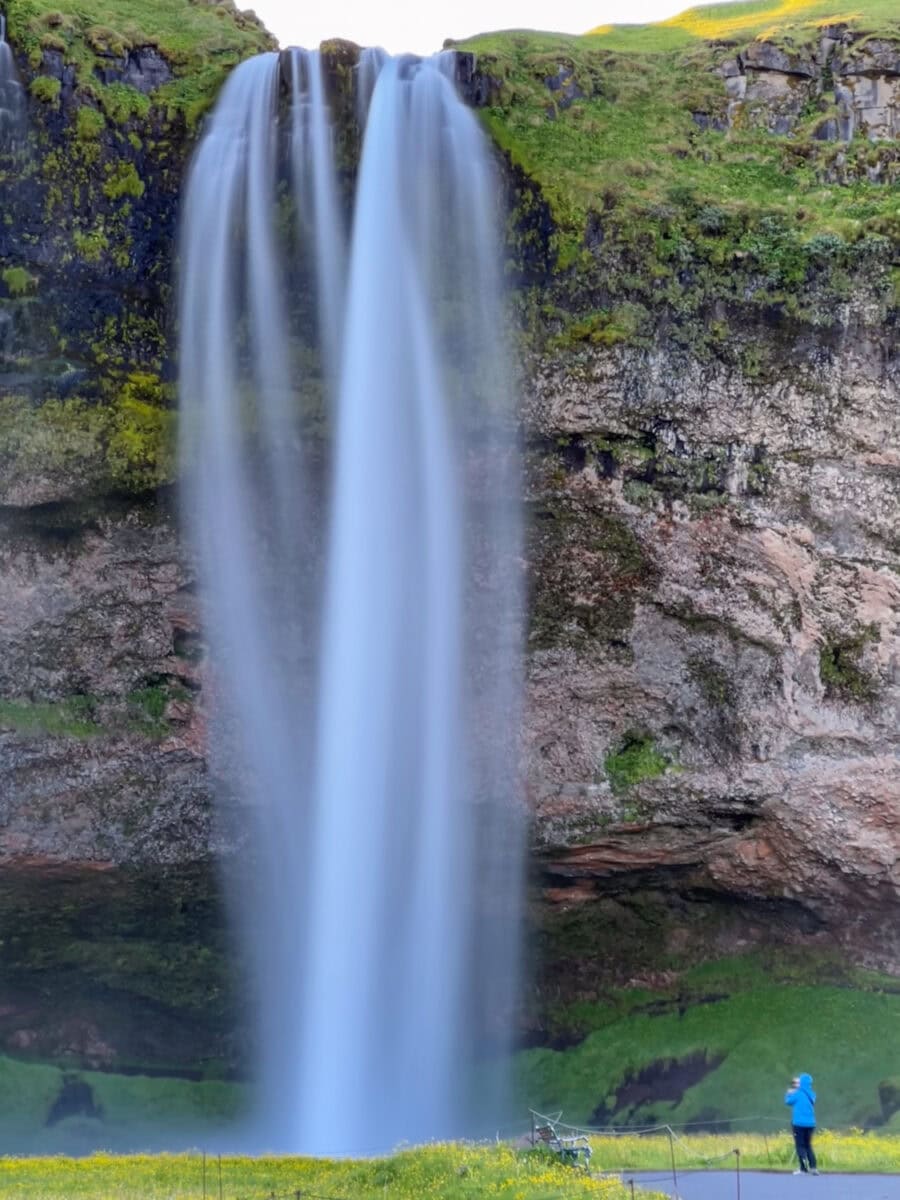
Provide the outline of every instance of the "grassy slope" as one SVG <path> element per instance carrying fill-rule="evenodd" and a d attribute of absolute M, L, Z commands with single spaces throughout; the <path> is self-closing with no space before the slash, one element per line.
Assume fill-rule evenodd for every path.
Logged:
<path fill-rule="evenodd" d="M 518 1055 L 519 1094 L 523 1105 L 545 1112 L 562 1109 L 573 1122 L 588 1122 L 599 1104 L 611 1105 L 621 1081 L 654 1062 L 683 1059 L 691 1055 L 724 1056 L 720 1066 L 687 1091 L 678 1103 L 657 1102 L 617 1113 L 614 1124 L 695 1121 L 702 1117 L 741 1118 L 739 1128 L 767 1128 L 784 1120 L 783 1093 L 787 1080 L 800 1071 L 811 1071 L 820 1093 L 820 1120 L 828 1127 L 858 1126 L 882 1119 L 878 1087 L 893 1073 L 893 1064 L 884 1057 L 884 1046 L 895 1044 L 900 1017 L 900 989 L 896 982 L 870 973 L 845 972 L 824 961 L 818 964 L 795 958 L 762 962 L 747 960 L 712 964 L 687 973 L 673 994 L 624 992 L 605 1005 L 580 1004 L 567 1015 L 571 1027 L 590 1032 L 581 1043 L 567 1050 L 535 1049 Z M 900 1130 L 900 1116 L 894 1115 L 887 1128 Z"/>
<path fill-rule="evenodd" d="M 588 213 L 600 214 L 607 239 L 632 240 L 647 235 L 646 250 L 664 265 L 671 256 L 672 243 L 687 239 L 712 266 L 724 266 L 746 227 L 765 215 L 786 222 L 801 240 L 831 232 L 852 244 L 871 232 L 897 234 L 900 229 L 900 202 L 896 189 L 867 181 L 866 165 L 894 152 L 893 147 L 876 148 L 860 138 L 849 148 L 813 140 L 812 133 L 831 107 L 827 96 L 804 112 L 793 136 L 780 138 L 751 125 L 723 132 L 699 129 L 692 114 L 699 112 L 724 120 L 727 95 L 714 67 L 757 35 L 794 44 L 817 37 L 820 23 L 847 13 L 839 3 L 788 3 L 756 3 L 698 8 L 659 26 L 614 27 L 583 37 L 513 31 L 483 35 L 460 45 L 476 54 L 481 70 L 496 81 L 495 101 L 482 115 L 493 138 L 540 187 L 561 230 L 558 247 L 564 266 L 576 261 Z M 900 37 L 900 16 L 891 0 L 864 0 L 851 23 L 862 32 Z M 571 70 L 582 96 L 563 108 L 545 82 L 562 68 Z M 695 220 L 699 209 L 718 207 L 732 223 L 723 248 L 716 222 Z M 841 153 L 846 157 L 852 182 L 833 184 L 824 180 Z"/>
<path fill-rule="evenodd" d="M 715 40 L 758 37 L 777 40 L 791 39 L 796 45 L 813 40 L 823 24 L 843 22 L 863 28 L 870 25 L 879 32 L 900 29 L 900 14 L 893 0 L 860 0 L 856 3 L 831 0 L 751 0 L 741 3 L 702 5 L 650 26 L 599 26 L 591 34 L 608 39 L 609 46 L 619 49 L 665 50 L 682 48 L 695 39 Z"/>
<path fill-rule="evenodd" d="M 136 1142 L 143 1145 L 184 1145 L 213 1139 L 234 1122 L 246 1105 L 246 1089 L 218 1081 L 190 1082 L 176 1079 L 117 1075 L 98 1072 L 77 1072 L 77 1078 L 89 1085 L 104 1117 L 71 1116 L 48 1128 L 44 1124 L 66 1077 L 75 1078 L 56 1067 L 20 1062 L 0 1056 L 0 1153 L 38 1153 L 85 1154 L 99 1143 L 110 1148 L 132 1149 Z M 6 1196 L 2 1172 L 0 1165 L 0 1193 Z"/>

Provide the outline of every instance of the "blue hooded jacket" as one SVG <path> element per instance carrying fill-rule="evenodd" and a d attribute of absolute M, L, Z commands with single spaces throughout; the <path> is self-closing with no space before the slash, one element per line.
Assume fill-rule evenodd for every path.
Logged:
<path fill-rule="evenodd" d="M 792 1117 L 792 1125 L 804 1128 L 812 1128 L 816 1127 L 815 1108 L 816 1095 L 812 1088 L 812 1077 L 808 1074 L 801 1074 L 799 1078 L 799 1087 L 789 1089 L 785 1096 L 785 1104 L 793 1108 Z"/>

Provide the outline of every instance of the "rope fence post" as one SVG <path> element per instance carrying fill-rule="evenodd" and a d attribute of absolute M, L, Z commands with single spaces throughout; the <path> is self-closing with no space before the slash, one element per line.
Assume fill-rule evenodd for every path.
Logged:
<path fill-rule="evenodd" d="M 767 1134 L 764 1130 L 763 1137 L 764 1135 L 764 1141 L 767 1158 L 767 1162 L 771 1165 L 771 1157 L 768 1140 Z"/>
<path fill-rule="evenodd" d="M 223 1191 L 222 1168 L 222 1158 L 220 1153 L 218 1156 L 218 1182 L 219 1200 L 223 1200 Z"/>
<path fill-rule="evenodd" d="M 202 1154 L 202 1194 L 203 1200 L 207 1200 L 206 1168 L 207 1162 L 206 1164 L 207 1157 L 205 1149 Z"/>
<path fill-rule="evenodd" d="M 635 1196 L 635 1184 L 633 1178 L 630 1182 L 630 1186 L 631 1200 L 634 1200 Z"/>
<path fill-rule="evenodd" d="M 734 1151 L 736 1159 L 736 1200 L 741 1200 L 741 1153 L 740 1148 L 736 1147 Z"/>
<path fill-rule="evenodd" d="M 536 1144 L 536 1121 L 533 1109 L 531 1112 L 531 1145 L 533 1149 Z"/>
<path fill-rule="evenodd" d="M 671 1128 L 668 1128 L 668 1132 L 674 1191 L 677 1198 L 678 1184 L 675 1156 L 674 1143 L 674 1134 Z"/>

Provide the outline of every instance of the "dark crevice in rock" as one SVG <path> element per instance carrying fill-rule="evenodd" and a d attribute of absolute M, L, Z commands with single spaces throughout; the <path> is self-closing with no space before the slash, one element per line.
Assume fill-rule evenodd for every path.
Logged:
<path fill-rule="evenodd" d="M 752 913 L 770 927 L 783 926 L 805 934 L 813 934 L 828 927 L 822 916 L 800 901 L 791 899 L 750 897 L 745 894 L 701 887 L 686 889 L 682 896 L 690 904 L 734 905 L 742 909 L 752 908 Z"/>

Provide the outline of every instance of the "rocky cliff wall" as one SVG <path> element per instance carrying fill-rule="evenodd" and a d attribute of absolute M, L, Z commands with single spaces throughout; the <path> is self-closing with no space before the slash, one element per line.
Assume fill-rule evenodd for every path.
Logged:
<path fill-rule="evenodd" d="M 835 176 L 823 142 L 775 133 L 781 100 L 726 134 L 696 114 L 729 113 L 727 60 L 765 71 L 758 45 L 714 47 L 690 92 L 670 98 L 669 158 L 659 159 L 647 124 L 648 160 L 608 157 L 648 102 L 632 58 L 508 38 L 461 59 L 461 77 L 496 138 L 512 204 L 509 255 L 522 332 L 523 417 L 528 449 L 530 623 L 523 770 L 533 811 L 533 940 L 545 963 L 530 1020 L 540 1028 L 551 1004 L 744 947 L 794 941 L 846 948 L 855 959 L 900 970 L 892 924 L 898 907 L 898 555 L 896 230 L 882 177 Z M 204 746 L 204 665 L 191 565 L 177 539 L 172 490 L 171 289 L 177 191 L 191 137 L 185 109 L 170 116 L 159 103 L 159 56 L 134 47 L 116 60 L 122 78 L 97 84 L 150 96 L 150 107 L 116 122 L 47 44 L 24 53 L 16 46 L 31 98 L 32 158 L 16 173 L 7 159 L 0 249 L 2 348 L 0 371 L 0 644 L 0 852 L 8 870 L 53 891 L 56 865 L 136 873 L 139 889 L 161 888 L 208 923 L 190 936 L 221 949 L 217 910 L 206 904 L 212 858 L 229 850 L 212 815 Z M 140 971 L 113 946 L 103 986 L 134 1000 Z M 38 1024 L 48 1032 L 32 1049 L 49 1053 L 58 1027 L 29 1013 L 0 1032 L 9 1047 Z M 891 163 L 895 145 L 862 140 L 859 125 L 844 161 Z M 336 47 L 335 86 L 346 87 L 349 50 Z M 178 945 L 177 921 L 162 925 L 166 954 Z M 40 956 L 25 957 L 21 970 L 40 978 Z M 854 204 L 854 229 L 832 215 Z M 546 146 L 571 153 L 560 170 Z M 639 59 L 644 75 L 664 68 Z"/>

